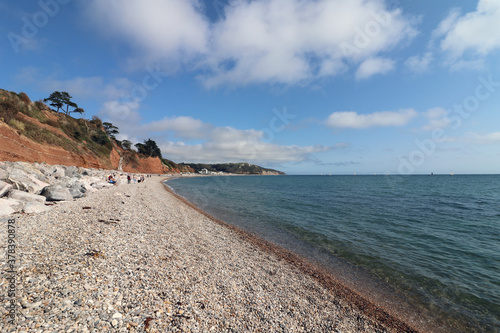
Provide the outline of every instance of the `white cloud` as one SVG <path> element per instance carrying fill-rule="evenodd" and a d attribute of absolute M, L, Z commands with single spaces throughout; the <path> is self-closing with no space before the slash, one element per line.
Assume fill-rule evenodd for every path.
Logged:
<path fill-rule="evenodd" d="M 469 139 L 467 140 L 474 143 L 485 144 L 496 144 L 500 143 L 500 132 L 494 132 L 492 133 L 483 134 L 475 133 L 468 133 Z"/>
<path fill-rule="evenodd" d="M 496 0 L 479 0 L 476 11 L 460 16 L 456 10 L 452 11 L 448 17 L 441 23 L 434 33 L 436 37 L 443 37 L 440 43 L 441 50 L 447 53 L 450 59 L 450 65 L 454 65 L 457 61 L 461 61 L 460 67 L 464 67 L 464 61 L 463 57 L 473 62 L 472 67 L 478 67 L 478 61 L 482 60 L 491 53 L 496 50 L 500 49 L 500 36 L 497 31 L 500 31 L 500 1 Z"/>
<path fill-rule="evenodd" d="M 433 52 L 426 52 L 426 53 L 420 56 L 414 56 L 407 59 L 405 63 L 406 67 L 412 71 L 412 72 L 419 73 L 427 72 L 429 68 L 429 66 L 432 61 L 434 57 L 432 53 Z"/>
<path fill-rule="evenodd" d="M 99 113 L 100 116 L 104 118 L 104 120 L 111 120 L 113 124 L 126 131 L 127 132 L 134 128 L 137 123 L 140 122 L 141 118 L 139 111 L 140 107 L 140 103 L 137 101 L 123 101 L 116 100 L 110 101 L 104 103 Z"/>
<path fill-rule="evenodd" d="M 235 1 L 224 8 L 224 15 L 219 21 L 210 24 L 200 10 L 198 0 L 93 0 L 88 13 L 100 28 L 122 38 L 138 49 L 145 58 L 158 60 L 177 59 L 196 68 L 200 79 L 207 87 L 222 85 L 242 85 L 260 83 L 296 84 L 326 76 L 333 76 L 344 72 L 352 65 L 356 65 L 413 38 L 416 34 L 414 19 L 405 17 L 399 9 L 391 10 L 381 0 L 318 0 L 314 1 L 296 0 L 273 0 Z"/>
<path fill-rule="evenodd" d="M 274 164 L 289 162 L 300 162 L 308 159 L 311 154 L 327 151 L 332 148 L 324 146 L 307 146 L 303 147 L 294 145 L 288 146 L 273 144 L 264 140 L 264 132 L 252 129 L 248 130 L 241 130 L 229 127 L 213 127 L 207 134 L 204 142 L 200 144 L 190 145 L 183 142 L 170 142 L 160 145 L 162 152 L 166 156 L 178 161 L 209 162 L 213 163 L 230 161 L 235 162 L 269 163 Z"/>
<path fill-rule="evenodd" d="M 437 129 L 442 129 L 446 128 L 451 124 L 451 120 L 447 117 L 448 113 L 447 109 L 439 108 L 431 108 L 423 115 L 427 118 L 428 122 L 425 126 L 423 126 L 421 130 L 426 131 L 431 131 Z"/>
<path fill-rule="evenodd" d="M 291 84 L 324 76 L 331 76 L 343 73 L 351 62 L 356 63 L 372 57 L 397 45 L 404 40 L 412 38 L 416 33 L 412 23 L 407 21 L 399 10 L 389 12 L 381 1 L 351 1 L 329 0 L 310 1 L 294 0 L 258 0 L 253 2 L 242 1 L 226 9 L 226 19 L 216 24 L 209 62 L 212 72 L 204 77 L 205 85 L 210 86 L 224 83 L 239 84 L 270 82 Z"/>
<path fill-rule="evenodd" d="M 92 0 L 88 9 L 88 15 L 94 23 L 113 35 L 117 35 L 133 45 L 143 49 L 144 53 L 152 57 L 159 56 L 167 58 L 190 57 L 206 52 L 206 45 L 208 38 L 208 22 L 202 14 L 197 0 L 129 0 L 125 1 L 117 0 Z"/>
<path fill-rule="evenodd" d="M 355 112 L 348 111 L 336 112 L 332 113 L 327 119 L 325 123 L 328 127 L 335 128 L 345 128 L 362 129 L 372 127 L 401 126 L 405 125 L 419 114 L 414 109 L 406 109 L 399 111 L 391 111 L 377 112 L 369 114 L 359 114 Z"/>
<path fill-rule="evenodd" d="M 138 142 L 144 139 L 151 138 L 157 142 L 164 157 L 179 162 L 205 162 L 209 163 L 224 162 L 247 162 L 259 164 L 276 164 L 288 162 L 300 162 L 310 159 L 313 154 L 343 147 L 344 145 L 332 147 L 319 145 L 313 146 L 280 145 L 268 142 L 264 131 L 251 129 L 243 130 L 227 127 L 217 127 L 194 118 L 184 116 L 170 117 L 144 124 L 140 124 L 141 119 L 137 110 L 138 104 L 114 102 L 110 102 L 101 110 L 101 114 L 118 127 L 121 133 L 119 139 L 127 139 L 133 142 Z"/>
<path fill-rule="evenodd" d="M 289 162 L 302 162 L 310 159 L 312 154 L 323 152 L 330 150 L 331 148 L 324 146 L 307 146 L 303 147 L 294 145 L 286 146 L 269 143 L 248 139 L 250 140 L 232 141 L 212 141 L 194 145 L 190 145 L 180 142 L 170 142 L 160 145 L 163 155 L 176 161 L 213 163 L 232 162 L 246 162 L 260 164 L 277 164 Z"/>
<path fill-rule="evenodd" d="M 67 91 L 71 94 L 80 98 L 91 99 L 115 99 L 124 95 L 132 86 L 132 82 L 125 78 L 118 78 L 107 82 L 101 77 L 78 77 L 68 80 L 45 79 L 43 84 L 45 88 L 51 91 Z"/>
<path fill-rule="evenodd" d="M 143 126 L 141 126 L 141 132 L 168 132 L 177 137 L 183 139 L 202 139 L 214 128 L 211 125 L 204 123 L 200 120 L 185 116 L 179 116 L 177 117 L 166 117 L 162 119 Z"/>
<path fill-rule="evenodd" d="M 66 91 L 75 98 L 80 99 L 107 100 L 115 100 L 125 95 L 133 86 L 132 82 L 126 78 L 116 78 L 111 80 L 107 80 L 100 76 L 86 77 L 77 77 L 66 80 L 61 80 L 50 77 L 44 77 L 41 70 L 35 67 L 23 67 L 16 76 L 16 80 L 25 84 L 32 84 L 40 90 L 50 93 L 54 91 Z"/>
<path fill-rule="evenodd" d="M 395 63 L 393 60 L 384 58 L 369 58 L 361 63 L 355 75 L 358 80 L 366 79 L 374 75 L 379 74 L 383 74 L 387 73 L 391 71 L 395 68 Z"/>

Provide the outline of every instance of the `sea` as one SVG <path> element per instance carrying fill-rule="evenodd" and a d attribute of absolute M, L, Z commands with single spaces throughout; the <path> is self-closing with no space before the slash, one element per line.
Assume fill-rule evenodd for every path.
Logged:
<path fill-rule="evenodd" d="M 172 179 L 166 183 L 171 189 L 211 215 L 294 252 L 326 269 L 343 283 L 374 302 L 396 312 L 411 323 L 419 323 L 436 331 L 465 332 L 500 332 L 500 175 L 419 175 L 291 176 L 221 176 Z"/>

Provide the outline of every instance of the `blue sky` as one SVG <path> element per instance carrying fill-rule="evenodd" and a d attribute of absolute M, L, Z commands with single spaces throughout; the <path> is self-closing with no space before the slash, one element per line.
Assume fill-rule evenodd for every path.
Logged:
<path fill-rule="evenodd" d="M 24 91 L 34 100 L 43 99 L 56 90 L 69 92 L 90 119 L 94 114 L 120 128 L 119 138 L 137 143 L 149 138 L 157 142 L 165 157 L 177 162 L 247 162 L 276 168 L 292 174 L 338 174 L 488 173 L 500 173 L 500 0 L 453 1 L 369 0 L 207 0 L 64 0 L 12 1 L 0 0 L 0 54 L 1 88 L 18 92 Z"/>

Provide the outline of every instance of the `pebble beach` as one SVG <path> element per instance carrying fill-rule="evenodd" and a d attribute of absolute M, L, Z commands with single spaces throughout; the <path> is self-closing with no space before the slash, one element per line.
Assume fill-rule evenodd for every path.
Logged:
<path fill-rule="evenodd" d="M 49 211 L 38 214 L 16 214 L 8 217 L 16 222 L 16 320 L 10 323 L 8 309 L 1 307 L 0 332 L 415 332 L 412 328 L 336 283 L 334 278 L 287 252 L 208 216 L 168 190 L 158 176 L 139 184 L 122 184 L 94 192 L 81 199 L 56 204 Z M 3 305 L 8 301 L 7 257 L 1 256 L 0 298 Z M 0 219 L 1 226 L 0 243 L 3 249 L 7 248 L 7 217 Z"/>

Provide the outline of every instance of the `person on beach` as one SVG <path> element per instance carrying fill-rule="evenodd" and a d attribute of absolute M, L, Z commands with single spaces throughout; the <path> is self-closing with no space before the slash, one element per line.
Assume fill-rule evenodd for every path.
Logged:
<path fill-rule="evenodd" d="M 108 182 L 111 184 L 116 185 L 116 179 L 114 177 L 110 176 Z"/>
<path fill-rule="evenodd" d="M 129 175 L 127 175 L 127 181 L 129 185 L 131 182 L 131 176 Z"/>
<path fill-rule="evenodd" d="M 134 174 L 133 179 L 134 185 L 137 181 L 137 176 L 135 175 Z"/>

